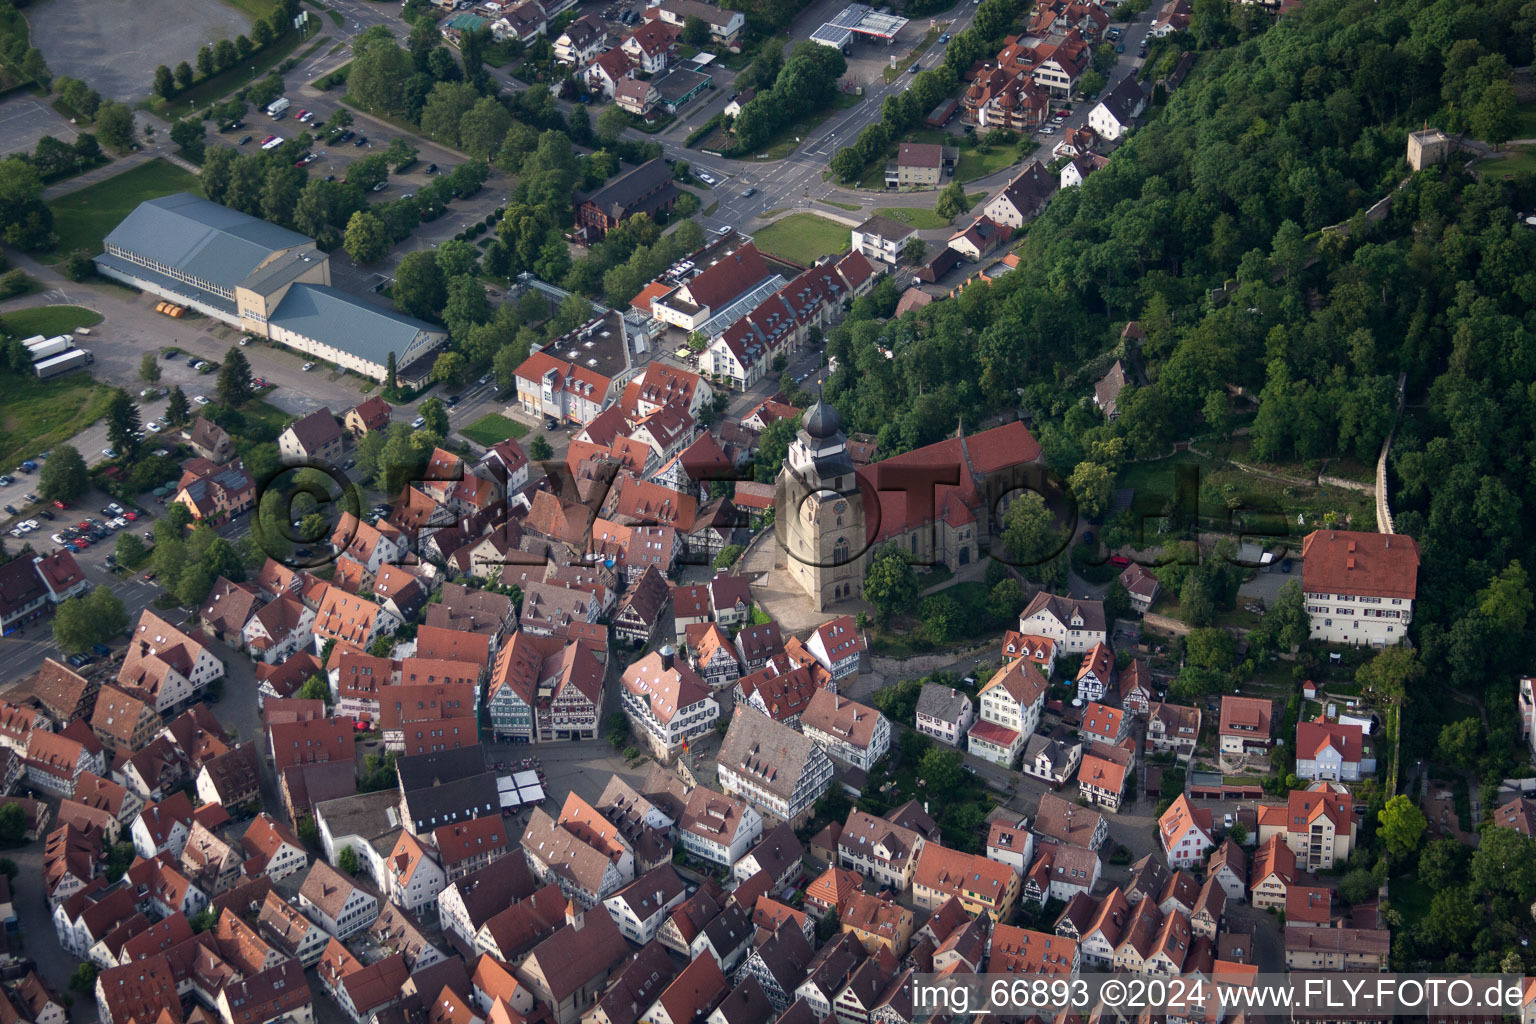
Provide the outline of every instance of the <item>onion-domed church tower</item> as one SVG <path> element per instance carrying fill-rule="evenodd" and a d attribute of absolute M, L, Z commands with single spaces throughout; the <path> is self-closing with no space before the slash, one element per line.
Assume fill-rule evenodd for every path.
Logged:
<path fill-rule="evenodd" d="M 865 508 L 838 411 L 820 399 L 804 414 L 798 435 L 790 445 L 776 485 L 776 533 L 785 550 L 789 573 L 809 597 L 816 612 L 861 593 L 867 543 Z"/>

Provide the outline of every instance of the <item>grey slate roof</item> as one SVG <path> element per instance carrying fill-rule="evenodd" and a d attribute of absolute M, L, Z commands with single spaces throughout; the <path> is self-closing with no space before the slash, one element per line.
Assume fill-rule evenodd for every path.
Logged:
<path fill-rule="evenodd" d="M 1128 124 L 1134 119 L 1136 107 L 1144 102 L 1145 96 L 1141 84 L 1134 75 L 1128 75 L 1107 94 L 1102 97 L 1101 102 L 1122 126 Z"/>
<path fill-rule="evenodd" d="M 299 246 L 313 245 L 310 238 L 185 192 L 143 202 L 104 239 L 107 246 L 114 246 L 229 290 L 245 281 L 272 253 Z"/>
<path fill-rule="evenodd" d="M 258 294 L 267 295 L 323 262 L 328 258 L 311 244 L 283 255 L 252 272 L 242 285 Z"/>
<path fill-rule="evenodd" d="M 929 682 L 923 686 L 916 707 L 916 714 L 924 715 L 949 723 L 957 723 L 970 699 L 968 695 L 951 687 Z"/>
<path fill-rule="evenodd" d="M 401 357 L 411 342 L 423 331 L 441 333 L 442 329 L 423 321 L 375 306 L 330 286 L 300 283 L 290 288 L 269 319 L 269 324 L 331 346 L 380 365 L 386 365 L 390 351 Z"/>
<path fill-rule="evenodd" d="M 898 240 L 904 239 L 915 233 L 916 229 L 911 226 L 881 215 L 874 215 L 853 229 L 865 235 L 873 234 L 885 239 Z"/>
<path fill-rule="evenodd" d="M 800 778 L 814 762 L 826 759 L 826 754 L 811 739 L 765 715 L 744 712 L 734 716 L 717 758 L 717 764 L 732 771 L 774 794 L 787 800 L 792 798 Z"/>

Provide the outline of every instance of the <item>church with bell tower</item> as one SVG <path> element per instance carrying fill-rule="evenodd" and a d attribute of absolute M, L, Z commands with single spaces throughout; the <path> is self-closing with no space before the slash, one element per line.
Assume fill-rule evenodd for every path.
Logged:
<path fill-rule="evenodd" d="M 790 445 L 776 485 L 776 538 L 785 551 L 787 571 L 818 613 L 862 593 L 863 576 L 873 550 L 882 545 L 893 546 L 918 566 L 944 566 L 954 574 L 984 557 L 1010 500 L 1026 490 L 1049 494 L 1041 448 L 1026 426 L 1016 420 L 967 436 L 961 428 L 950 438 L 861 467 L 853 462 L 838 411 L 820 399 L 804 414 L 799 431 Z"/>
<path fill-rule="evenodd" d="M 819 400 L 804 414 L 799 432 L 790 444 L 776 486 L 776 529 L 779 541 L 785 548 L 788 571 L 818 612 L 861 593 L 866 557 L 866 516 L 859 478 L 847 448 L 840 416 L 833 407 Z"/>

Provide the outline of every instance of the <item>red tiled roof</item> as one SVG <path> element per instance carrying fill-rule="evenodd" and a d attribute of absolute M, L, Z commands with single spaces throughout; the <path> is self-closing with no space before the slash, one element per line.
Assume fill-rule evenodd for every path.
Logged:
<path fill-rule="evenodd" d="M 1303 568 L 1303 587 L 1306 592 L 1372 596 L 1412 600 L 1415 596 L 1420 557 L 1417 542 L 1409 536 L 1318 529 L 1304 537 L 1302 548 Z"/>
<path fill-rule="evenodd" d="M 1297 758 L 1314 759 L 1327 747 L 1331 746 L 1339 753 L 1344 762 L 1358 762 L 1363 754 L 1363 730 L 1361 726 L 1329 722 L 1321 716 L 1317 721 L 1311 722 L 1304 721 L 1298 724 L 1296 736 Z"/>

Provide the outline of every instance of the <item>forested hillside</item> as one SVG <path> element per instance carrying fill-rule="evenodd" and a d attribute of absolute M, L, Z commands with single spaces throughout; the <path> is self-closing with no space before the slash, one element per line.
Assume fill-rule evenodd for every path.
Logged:
<path fill-rule="evenodd" d="M 1225 43 L 1204 49 L 1186 85 L 1082 187 L 1059 194 L 1029 232 L 1017 271 L 890 323 L 854 322 L 829 339 L 841 366 L 827 389 L 854 428 L 878 433 L 886 453 L 919 445 L 1022 401 L 1055 469 L 1067 475 L 1089 453 L 1102 462 L 1123 437 L 1123 457 L 1166 453 L 1173 440 L 1249 422 L 1253 457 L 1279 462 L 1343 454 L 1371 464 L 1393 419 L 1398 373 L 1405 373 L 1408 410 L 1391 462 L 1398 527 L 1422 543 L 1421 614 L 1415 634 L 1433 679 L 1508 700 L 1529 617 L 1530 592 L 1519 564 L 1536 558 L 1521 513 L 1536 501 L 1536 233 L 1515 215 L 1536 205 L 1536 178 L 1505 179 L 1484 162 L 1481 179 L 1454 167 L 1417 174 L 1401 189 L 1386 220 L 1367 225 L 1362 213 L 1406 179 L 1405 135 L 1425 124 L 1484 129 L 1511 118 L 1510 69 L 1531 63 L 1536 2 L 1310 0 L 1300 12 L 1244 40 L 1229 26 L 1196 25 L 1196 35 Z M 1140 320 L 1150 387 L 1126 390 L 1120 420 L 1108 427 L 1084 402 L 1130 320 Z M 1212 303 L 1211 292 L 1229 285 L 1224 302 Z M 1240 386 L 1259 406 L 1231 397 Z"/>

